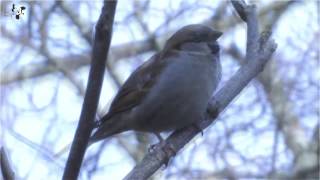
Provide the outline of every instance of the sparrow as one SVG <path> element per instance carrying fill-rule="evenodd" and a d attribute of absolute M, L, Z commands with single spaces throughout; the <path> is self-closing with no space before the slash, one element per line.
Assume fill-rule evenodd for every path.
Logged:
<path fill-rule="evenodd" d="M 119 90 L 111 104 L 109 112 L 98 121 L 97 126 L 90 138 L 89 145 L 119 133 L 130 130 L 153 133 L 162 141 L 160 132 L 164 132 L 176 130 L 195 124 L 204 118 L 209 100 L 219 83 L 221 76 L 221 66 L 219 58 L 219 46 L 216 40 L 223 34 L 205 25 L 197 24 L 191 24 L 183 27 L 171 36 L 167 41 L 162 50 L 154 55 L 134 71 Z"/>

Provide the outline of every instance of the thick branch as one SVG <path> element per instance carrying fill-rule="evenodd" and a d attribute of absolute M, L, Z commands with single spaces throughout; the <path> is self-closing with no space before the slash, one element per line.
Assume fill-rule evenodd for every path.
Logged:
<path fill-rule="evenodd" d="M 255 7 L 245 5 L 243 8 L 246 15 L 246 21 L 248 26 L 247 53 L 247 63 L 240 68 L 236 73 L 210 101 L 208 108 L 209 116 L 199 124 L 199 127 L 203 129 L 207 127 L 211 124 L 217 113 L 222 112 L 225 107 L 230 103 L 251 80 L 261 72 L 265 64 L 269 59 L 275 50 L 276 49 L 276 45 L 273 40 L 269 40 L 269 34 L 262 35 L 259 41 L 258 26 Z M 157 149 L 152 152 L 148 153 L 145 157 L 124 179 L 146 179 L 149 177 L 166 162 L 168 154 L 164 154 L 161 149 Z M 173 148 L 177 152 L 195 136 L 200 132 L 194 127 L 188 127 L 186 128 L 175 132 L 166 140 L 166 144 L 164 148 Z"/>
<path fill-rule="evenodd" d="M 96 28 L 95 40 L 93 45 L 91 66 L 89 76 L 86 92 L 78 126 L 76 132 L 71 148 L 64 173 L 63 175 L 63 179 L 77 179 L 88 142 L 94 124 L 94 120 L 97 109 L 99 98 L 103 80 L 104 72 L 107 56 L 109 50 L 111 39 L 112 32 L 112 28 L 114 17 L 117 1 L 105 1 Z"/>

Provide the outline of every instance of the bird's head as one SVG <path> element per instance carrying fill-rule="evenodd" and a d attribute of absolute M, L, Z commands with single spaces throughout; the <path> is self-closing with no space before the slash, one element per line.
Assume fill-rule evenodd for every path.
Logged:
<path fill-rule="evenodd" d="M 172 49 L 179 49 L 180 46 L 185 43 L 192 42 L 205 42 L 212 43 L 216 41 L 222 34 L 222 32 L 217 31 L 207 26 L 200 24 L 191 24 L 193 25 L 189 25 L 185 26 L 172 35 L 167 41 L 164 48 L 165 51 Z"/>

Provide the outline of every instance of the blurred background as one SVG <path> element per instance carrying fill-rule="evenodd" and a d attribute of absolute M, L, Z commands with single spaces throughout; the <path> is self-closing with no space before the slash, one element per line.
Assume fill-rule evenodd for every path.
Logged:
<path fill-rule="evenodd" d="M 319 83 L 320 79 L 319 62 L 319 1 L 264 1 L 256 1 L 261 31 L 271 27 L 278 48 L 262 73 L 255 78 L 219 116 L 215 123 L 194 139 L 171 161 L 167 167 L 159 170 L 152 179 L 298 179 L 314 179 L 319 176 Z M 5 147 L 11 160 L 12 165 L 18 179 L 60 179 L 79 118 L 87 80 L 95 26 L 102 7 L 102 1 L 1 1 L 0 62 L 0 145 Z M 117 90 L 135 68 L 162 48 L 165 41 L 173 32 L 185 25 L 201 22 L 225 33 L 220 39 L 223 76 L 220 88 L 245 61 L 246 26 L 237 15 L 229 1 L 183 0 L 172 1 L 148 0 L 125 1 L 120 0 L 117 6 L 111 48 L 109 56 L 98 110 L 100 115 L 105 114 Z M 87 151 L 79 179 L 121 179 L 143 158 L 151 144 L 157 143 L 157 139 L 152 135 L 142 133 L 126 132 L 95 145 Z"/>

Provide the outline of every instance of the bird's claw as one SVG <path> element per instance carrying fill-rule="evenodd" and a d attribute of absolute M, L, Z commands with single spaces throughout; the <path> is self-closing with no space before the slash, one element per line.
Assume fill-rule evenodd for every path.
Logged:
<path fill-rule="evenodd" d="M 193 127 L 195 127 L 201 134 L 202 137 L 203 135 L 203 129 L 200 128 L 198 124 L 194 123 L 193 125 L 192 123 Z"/>
<path fill-rule="evenodd" d="M 160 150 L 164 155 L 162 154 L 158 155 L 160 154 L 156 153 L 157 157 L 158 160 L 161 161 L 162 157 L 165 157 L 164 163 L 165 167 L 167 167 L 169 163 L 170 159 L 170 157 L 172 157 L 176 155 L 176 152 L 174 148 L 171 144 L 167 144 L 165 141 L 161 141 L 157 144 L 152 144 L 148 150 L 149 153 Z"/>

